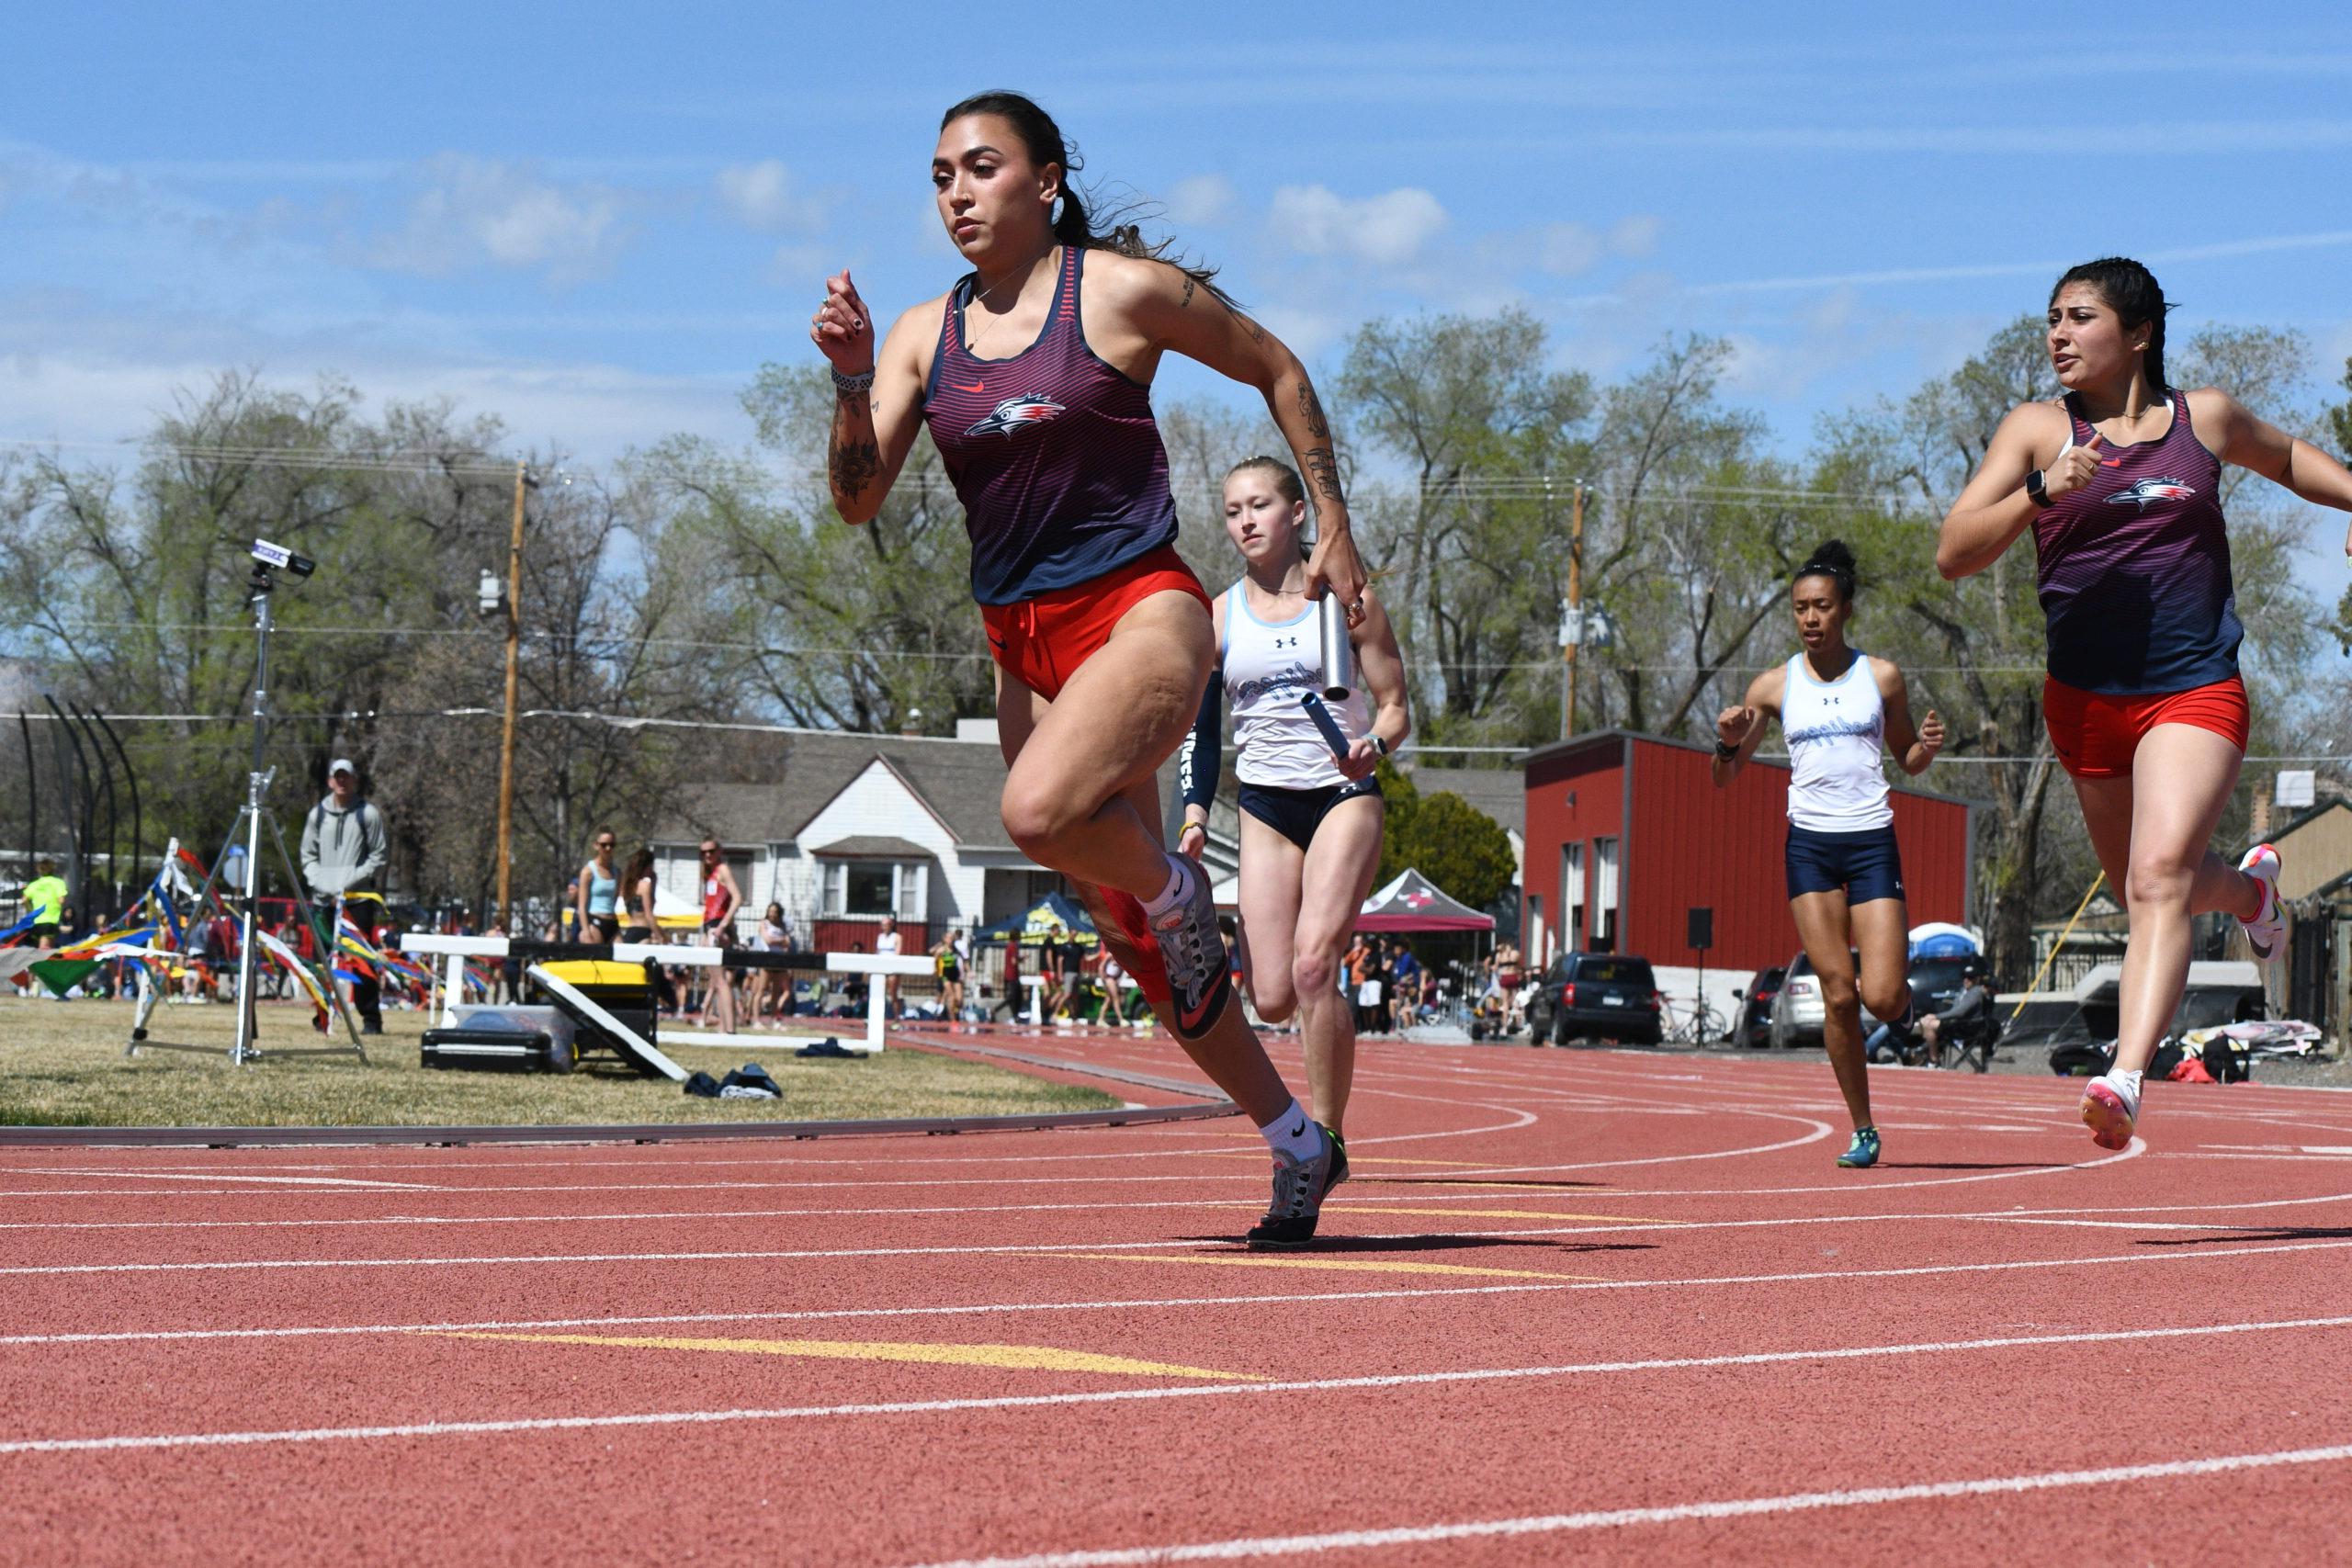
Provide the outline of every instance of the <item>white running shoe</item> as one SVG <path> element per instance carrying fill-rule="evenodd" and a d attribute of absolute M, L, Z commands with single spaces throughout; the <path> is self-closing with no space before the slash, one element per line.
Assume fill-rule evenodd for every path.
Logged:
<path fill-rule="evenodd" d="M 2078 1107 L 2079 1116 L 2091 1132 L 2096 1145 L 2110 1150 L 2127 1149 L 2134 1134 L 2140 1096 L 2129 1084 L 2108 1074 L 2100 1074 L 2088 1083 Z"/>
<path fill-rule="evenodd" d="M 2263 903 L 2255 919 L 2240 920 L 2256 960 L 2266 964 L 2275 961 L 2281 952 L 2285 935 L 2286 920 L 2276 894 L 2276 884 L 2281 866 L 2280 855 L 2271 844 L 2258 844 L 2247 852 L 2237 869 L 2263 884 Z"/>

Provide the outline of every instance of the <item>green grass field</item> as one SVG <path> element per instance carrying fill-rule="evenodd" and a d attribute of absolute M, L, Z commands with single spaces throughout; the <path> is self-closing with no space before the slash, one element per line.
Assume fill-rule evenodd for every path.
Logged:
<path fill-rule="evenodd" d="M 870 1060 L 797 1060 L 798 1037 L 778 1034 L 772 1044 L 720 1048 L 662 1044 L 679 1065 L 719 1077 L 748 1060 L 761 1061 L 785 1090 L 781 1100 L 715 1100 L 684 1095 L 677 1084 L 603 1066 L 566 1076 L 422 1069 L 418 1057 L 425 1014 L 387 1011 L 384 1036 L 368 1039 L 369 1059 L 287 1057 L 233 1068 L 224 1057 L 152 1050 L 125 1059 L 131 1003 L 0 998 L 0 1124 L 190 1126 L 525 1125 L 797 1121 L 1008 1114 L 1112 1109 L 1123 1101 L 1091 1089 L 1053 1084 L 992 1066 L 895 1047 Z M 218 1005 L 160 1007 L 150 1029 L 153 1040 L 224 1046 L 234 1038 L 233 1008 Z M 260 1027 L 263 1049 L 318 1044 L 300 1009 L 264 1005 Z M 853 1036 L 861 1021 L 842 1021 Z"/>

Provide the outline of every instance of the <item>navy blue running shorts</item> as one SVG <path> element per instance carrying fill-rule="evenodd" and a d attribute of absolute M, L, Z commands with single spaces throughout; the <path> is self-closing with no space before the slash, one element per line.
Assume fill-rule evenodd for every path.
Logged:
<path fill-rule="evenodd" d="M 1850 906 L 1904 896 L 1899 852 L 1893 824 L 1849 833 L 1815 831 L 1790 825 L 1785 852 L 1786 885 L 1791 900 L 1806 894 L 1845 889 Z"/>
<path fill-rule="evenodd" d="M 1310 847 L 1316 829 L 1333 808 L 1343 801 L 1363 796 L 1381 797 L 1382 793 L 1375 774 L 1335 785 L 1294 789 L 1240 784 L 1238 800 L 1240 809 L 1283 835 L 1304 851 Z"/>

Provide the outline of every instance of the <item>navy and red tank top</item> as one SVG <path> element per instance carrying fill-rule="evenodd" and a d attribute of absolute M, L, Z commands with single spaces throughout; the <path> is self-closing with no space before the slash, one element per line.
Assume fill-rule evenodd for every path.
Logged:
<path fill-rule="evenodd" d="M 1101 360 L 1085 342 L 1079 308 L 1084 249 L 1066 246 L 1046 325 L 1034 343 L 1008 359 L 978 359 L 965 348 L 964 314 L 977 278 L 969 274 L 950 291 L 924 398 L 924 417 L 967 514 L 974 597 L 981 604 L 1009 604 L 1096 579 L 1176 540 L 1178 526 L 1166 453 L 1150 408 L 1149 389 Z"/>
<path fill-rule="evenodd" d="M 2048 673 L 2079 690 L 2117 695 L 2165 694 L 2226 680 L 2237 673 L 2236 653 L 2244 630 L 2235 611 L 2229 543 L 2219 495 L 2220 462 L 2194 434 L 2187 395 L 2175 390 L 2169 400 L 2174 417 L 2164 437 L 2126 446 L 2102 445 L 2097 478 L 2040 512 L 2035 521 L 2038 592 L 2047 620 Z M 2065 399 L 2074 445 L 2086 445 L 2096 433 L 2075 393 Z"/>

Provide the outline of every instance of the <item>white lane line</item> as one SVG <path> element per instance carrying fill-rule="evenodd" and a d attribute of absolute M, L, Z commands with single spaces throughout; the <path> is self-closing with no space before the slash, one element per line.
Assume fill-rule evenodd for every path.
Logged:
<path fill-rule="evenodd" d="M 639 1323 L 644 1324 L 877 1318 L 1266 1304 L 1344 1300 L 1406 1300 L 1421 1298 L 1808 1283 L 2065 1269 L 2109 1265 L 2177 1263 L 2301 1251 L 2352 1249 L 2352 1239 L 2325 1239 L 2150 1253 L 1724 1276 L 1389 1289 L 1385 1290 L 1143 1300 L 1069 1301 L 876 1308 L 778 1310 L 506 1321 L 469 1324 L 418 1324 L 28 1334 L 0 1337 L 0 1347 L 163 1340 L 254 1339 L 348 1335 L 409 1335 L 452 1328 L 503 1329 Z"/>
<path fill-rule="evenodd" d="M 852 1220 L 874 1217 L 939 1217 L 989 1213 L 1138 1211 L 1231 1207 L 1229 1199 L 1204 1198 L 1052 1203 L 523 1213 L 487 1215 L 393 1215 L 235 1220 L 141 1219 L 133 1220 L 0 1222 L 0 1233 L 18 1231 L 97 1232 L 154 1229 L 177 1233 L 209 1230 L 302 1229 L 700 1221 L 729 1223 L 783 1217 Z M 2225 1220 L 2206 1220 L 2192 1227 L 2128 1220 L 2100 1221 L 2094 1216 L 2193 1213 L 2233 1214 L 2269 1209 L 2352 1201 L 2352 1192 L 2224 1203 L 2192 1200 L 2161 1204 L 2093 1205 L 1951 1212 L 1901 1211 L 1784 1216 L 1741 1220 L 1677 1220 L 1667 1214 L 1615 1217 L 1603 1224 L 1515 1233 L 1451 1233 L 1555 1235 L 1660 1229 L 1732 1229 L 1891 1222 L 2002 1221 L 2135 1228 L 2244 1228 Z M 1382 1193 L 1361 1199 L 1386 1206 L 1456 1204 L 1467 1201 L 1534 1204 L 1587 1201 L 1571 1195 L 1528 1190 L 1473 1193 L 1453 1189 L 1432 1195 Z M 1610 1201 L 1630 1194 L 1595 1193 L 1590 1197 Z M 1344 1215 L 1352 1205 L 1341 1205 L 1332 1213 Z M 1537 1211 L 1528 1218 L 1555 1217 Z"/>
<path fill-rule="evenodd" d="M 342 1427 L 15 1439 L 0 1443 L 0 1454 L 169 1449 L 558 1430 L 1066 1406 L 1152 1399 L 1455 1385 L 1615 1374 L 1851 1360 L 2042 1347 L 2352 1327 L 2352 1316 L 2331 1317 L 2185 1325 L 1763 1352 L 1288 1381 L 832 1405 L 536 1417 Z"/>
<path fill-rule="evenodd" d="M 2009 1495 L 2352 1461 L 2352 1444 L 2063 1472 L 2055 1472 L 1550 1515 L 1281 1537 L 1235 1538 L 1218 1541 L 966 1559 L 932 1564 L 927 1568 L 1125 1568 L 1128 1565 L 1230 1561 L 1481 1539 L 1521 1537 L 1624 1527 L 1739 1518 L 1920 1501 Z"/>
<path fill-rule="evenodd" d="M 235 1182 L 277 1187 L 413 1190 L 438 1190 L 434 1184 L 414 1183 L 325 1176 L 256 1175 L 223 1173 L 189 1173 L 44 1168 L 12 1174 L 68 1176 L 85 1178 L 175 1181 Z"/>

